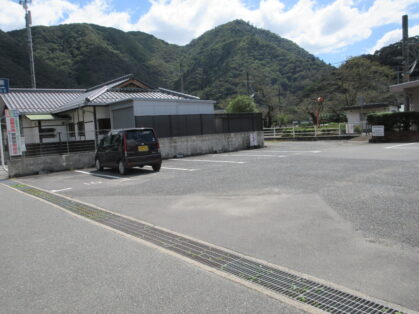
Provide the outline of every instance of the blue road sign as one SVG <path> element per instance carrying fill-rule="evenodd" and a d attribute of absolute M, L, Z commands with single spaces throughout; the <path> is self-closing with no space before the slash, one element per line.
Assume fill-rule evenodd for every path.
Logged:
<path fill-rule="evenodd" d="M 9 91 L 9 79 L 5 78 L 0 78 L 0 93 L 8 93 Z"/>

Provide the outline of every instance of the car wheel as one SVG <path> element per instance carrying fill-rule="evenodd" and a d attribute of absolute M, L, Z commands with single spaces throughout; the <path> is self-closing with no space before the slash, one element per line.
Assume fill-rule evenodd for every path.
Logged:
<path fill-rule="evenodd" d="M 161 164 L 154 164 L 153 166 L 152 164 L 152 169 L 156 172 L 158 172 L 161 168 Z"/>
<path fill-rule="evenodd" d="M 97 171 L 102 171 L 103 169 L 103 167 L 99 159 L 100 158 L 96 158 L 95 163 L 95 167 Z"/>
<path fill-rule="evenodd" d="M 123 160 L 120 160 L 118 164 L 118 170 L 120 175 L 124 175 L 126 174 L 126 170 L 127 170 L 124 164 Z"/>

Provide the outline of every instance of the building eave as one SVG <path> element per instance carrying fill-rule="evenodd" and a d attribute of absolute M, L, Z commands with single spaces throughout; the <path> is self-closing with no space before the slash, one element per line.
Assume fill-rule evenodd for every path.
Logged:
<path fill-rule="evenodd" d="M 419 87 L 419 80 L 414 80 L 416 81 L 412 81 L 399 84 L 392 85 L 389 87 L 390 91 L 390 92 L 397 93 L 401 93 L 405 91 L 407 89 L 416 88 L 414 87 Z"/>

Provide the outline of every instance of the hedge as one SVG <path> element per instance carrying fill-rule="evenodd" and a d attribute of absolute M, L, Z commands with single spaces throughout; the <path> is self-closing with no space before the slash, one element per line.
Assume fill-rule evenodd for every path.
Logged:
<path fill-rule="evenodd" d="M 413 125 L 419 127 L 419 112 L 395 112 L 393 113 L 385 112 L 382 113 L 375 113 L 367 115 L 367 120 L 370 125 L 384 125 L 385 131 L 409 131 Z"/>

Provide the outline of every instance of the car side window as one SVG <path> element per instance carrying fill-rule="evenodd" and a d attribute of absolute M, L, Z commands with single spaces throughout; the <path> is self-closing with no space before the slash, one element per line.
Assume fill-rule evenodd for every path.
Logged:
<path fill-rule="evenodd" d="M 112 134 L 111 145 L 111 146 L 116 147 L 118 147 L 120 143 L 121 138 L 120 134 Z"/>
<path fill-rule="evenodd" d="M 105 135 L 101 142 L 102 147 L 105 147 L 110 145 L 111 143 L 111 137 L 109 135 Z M 103 146 L 102 144 L 103 141 Z"/>

